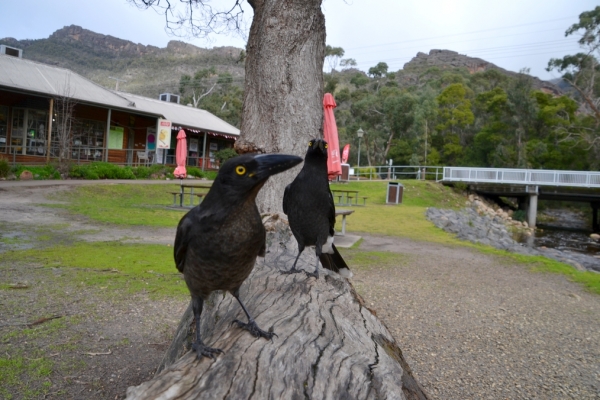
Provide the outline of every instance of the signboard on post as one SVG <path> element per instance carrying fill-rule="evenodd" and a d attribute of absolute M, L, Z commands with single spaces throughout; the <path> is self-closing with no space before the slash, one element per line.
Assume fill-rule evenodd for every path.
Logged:
<path fill-rule="evenodd" d="M 170 149 L 171 137 L 171 128 L 172 124 L 171 121 L 166 120 L 162 119 L 158 119 L 157 129 L 158 133 L 158 139 L 156 149 Z"/>

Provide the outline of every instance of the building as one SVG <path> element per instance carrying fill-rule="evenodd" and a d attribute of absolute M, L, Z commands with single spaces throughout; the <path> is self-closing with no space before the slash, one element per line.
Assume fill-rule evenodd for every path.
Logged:
<path fill-rule="evenodd" d="M 216 151 L 233 146 L 240 133 L 238 129 L 205 110 L 116 91 L 109 90 L 69 70 L 28 60 L 15 56 L 0 54 L 0 158 L 10 162 L 29 165 L 42 164 L 61 157 L 77 163 L 104 161 L 120 165 L 135 165 L 147 163 L 175 164 L 176 134 L 182 129 L 186 132 L 188 147 L 188 164 L 206 169 L 218 168 L 213 156 Z M 170 124 L 169 135 L 157 131 L 158 124 L 164 121 Z M 160 143 L 158 134 L 164 139 Z M 167 145 L 170 149 L 161 149 Z"/>

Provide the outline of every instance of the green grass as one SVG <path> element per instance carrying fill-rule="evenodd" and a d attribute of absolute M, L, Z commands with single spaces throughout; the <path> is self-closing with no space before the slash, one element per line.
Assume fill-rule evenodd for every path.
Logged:
<path fill-rule="evenodd" d="M 71 268 L 68 274 L 63 274 L 73 285 L 90 286 L 104 290 L 107 294 L 114 293 L 126 294 L 147 292 L 153 296 L 165 296 L 188 295 L 188 290 L 175 267 L 173 259 L 173 247 L 161 245 L 125 244 L 117 242 L 104 242 L 88 243 L 80 242 L 70 246 L 56 246 L 44 249 L 11 251 L 3 254 L 4 261 L 14 263 L 25 262 L 40 264 L 45 267 L 62 268 Z"/>
<path fill-rule="evenodd" d="M 54 204 L 46 206 L 65 208 L 74 213 L 81 214 L 100 222 L 122 225 L 142 225 L 146 226 L 175 227 L 183 215 L 182 211 L 178 210 L 167 209 L 166 206 L 172 204 L 172 195 L 168 192 L 179 191 L 179 184 L 172 185 L 156 184 L 143 185 L 119 184 L 86 185 L 54 195 L 52 199 L 66 202 L 66 204 Z"/>
<path fill-rule="evenodd" d="M 528 266 L 534 272 L 560 274 L 567 276 L 571 281 L 579 283 L 586 287 L 590 291 L 600 295 L 600 274 L 592 272 L 580 271 L 569 265 L 558 261 L 541 256 L 531 256 L 508 252 L 487 246 L 479 245 L 474 246 L 484 253 L 497 255 L 513 261 Z"/>
<path fill-rule="evenodd" d="M 39 382 L 50 375 L 53 369 L 53 362 L 47 358 L 40 355 L 28 353 L 26 357 L 20 354 L 11 356 L 7 354 L 0 356 L 0 397 L 7 399 L 14 399 L 11 393 L 19 392 L 19 399 L 25 399 L 44 398 L 50 389 L 51 383 L 48 379 L 44 381 L 36 388 L 31 387 L 30 382 Z M 10 392 L 6 389 L 11 388 Z"/>
<path fill-rule="evenodd" d="M 360 232 L 409 238 L 414 240 L 469 247 L 509 258 L 513 261 L 528 265 L 535 265 L 534 271 L 564 274 L 574 281 L 581 283 L 594 292 L 600 293 L 600 277 L 596 274 L 578 271 L 566 264 L 540 257 L 522 256 L 459 240 L 435 226 L 425 218 L 425 211 L 427 207 L 459 209 L 463 207 L 465 198 L 451 189 L 430 181 L 402 180 L 403 188 L 402 204 L 394 205 L 386 205 L 387 182 L 375 181 L 350 182 L 346 184 L 332 184 L 331 189 L 359 190 L 361 196 L 368 196 L 367 207 L 351 207 L 355 212 L 347 218 L 347 230 L 351 232 Z M 122 225 L 135 225 L 175 227 L 182 215 L 181 211 L 170 210 L 164 207 L 172 202 L 172 196 L 167 192 L 179 190 L 178 183 L 171 185 L 130 185 L 124 184 L 83 186 L 57 195 L 55 199 L 68 202 L 62 206 L 75 213 L 84 215 L 97 221 Z M 165 258 L 166 265 L 172 268 L 172 255 Z M 132 248 L 121 247 L 120 252 L 136 251 Z M 105 279 L 99 276 L 95 278 L 103 286 Z M 131 262 L 127 268 L 135 266 L 135 259 Z M 356 256 L 356 262 L 360 265 L 360 257 Z M 338 221 L 338 229 L 341 222 L 341 217 Z M 95 243 L 90 249 L 99 246 Z M 82 260 L 82 267 L 86 263 Z"/>
<path fill-rule="evenodd" d="M 394 205 L 386 205 L 387 182 L 353 182 L 346 184 L 332 184 L 330 189 L 355 190 L 360 191 L 360 196 L 368 196 L 367 207 L 351 207 L 355 212 L 347 218 L 347 230 L 351 231 L 385 235 L 406 237 L 414 240 L 434 242 L 448 244 L 464 244 L 462 242 L 438 228 L 426 219 L 425 212 L 427 207 L 450 208 L 458 209 L 464 204 L 464 198 L 456 193 L 451 189 L 429 181 L 421 181 L 409 180 L 400 182 L 404 185 L 402 204 Z M 338 220 L 338 230 L 341 223 L 341 216 Z"/>

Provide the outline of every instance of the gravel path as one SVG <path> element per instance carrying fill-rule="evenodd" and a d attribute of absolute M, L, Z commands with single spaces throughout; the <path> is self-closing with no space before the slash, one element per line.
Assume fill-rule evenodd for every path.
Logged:
<path fill-rule="evenodd" d="M 526 266 L 513 264 L 502 259 L 465 248 L 413 242 L 407 239 L 365 236 L 360 248 L 364 250 L 400 252 L 407 258 L 400 266 L 355 271 L 354 283 L 395 336 L 417 379 L 433 399 L 600 399 L 600 296 L 585 292 L 580 286 L 569 281 L 563 276 L 530 272 Z"/>
<path fill-rule="evenodd" d="M 527 266 L 513 264 L 495 256 L 485 255 L 471 249 L 410 241 L 406 239 L 363 235 L 362 250 L 399 252 L 399 266 L 354 270 L 353 283 L 395 336 L 418 380 L 433 399 L 600 399 L 600 296 L 589 293 L 563 276 L 530 272 Z M 172 241 L 174 230 L 123 228 L 92 224 L 85 218 L 73 218 L 61 210 L 50 210 L 34 205 L 44 201 L 45 194 L 57 190 L 68 190 L 67 186 L 7 186 L 0 182 L 0 225 L 5 229 L 33 224 L 54 226 L 68 222 L 71 230 L 92 229 L 86 240 L 114 240 L 120 238 L 132 238 L 136 241 L 157 242 Z M 128 364 L 127 358 L 113 361 L 115 370 L 119 370 Z M 135 311 L 141 315 L 157 311 L 143 308 Z"/>

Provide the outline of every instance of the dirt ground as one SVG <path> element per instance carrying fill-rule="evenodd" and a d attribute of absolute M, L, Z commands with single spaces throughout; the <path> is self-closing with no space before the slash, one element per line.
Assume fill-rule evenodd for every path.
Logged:
<path fill-rule="evenodd" d="M 600 399 L 600 296 L 591 294 L 562 276 L 529 272 L 528 267 L 468 249 L 411 241 L 407 239 L 363 235 L 362 250 L 399 253 L 399 265 L 356 268 L 352 282 L 396 338 L 418 381 L 433 399 Z M 34 358 L 44 355 L 53 359 L 59 367 L 44 381 L 51 399 L 122 399 L 128 386 L 138 385 L 152 376 L 187 304 L 187 299 L 152 301 L 142 294 L 133 298 L 118 294 L 106 295 L 101 288 L 83 291 L 61 286 L 61 276 L 69 271 L 57 268 L 40 268 L 35 265 L 9 265 L 2 261 L 2 251 L 18 245 L 18 238 L 37 235 L 43 225 L 53 232 L 50 244 L 72 242 L 74 233 L 88 241 L 117 240 L 148 243 L 172 243 L 175 229 L 127 228 L 96 224 L 84 217 L 71 215 L 60 209 L 49 209 L 36 205 L 48 201 L 45 196 L 57 190 L 71 190 L 70 186 L 7 186 L 0 183 L 0 238 L 12 238 L 16 240 L 0 240 L 0 284 L 28 283 L 28 290 L 8 289 L 0 291 L 0 351 L 3 357 L 24 352 Z M 43 324 L 57 324 L 58 333 L 50 343 L 36 340 L 35 328 Z M 21 393 L 10 393 L 15 399 L 36 397 Z M 41 316 L 58 318 L 37 324 Z M 32 242 L 26 242 L 23 248 L 34 246 Z M 71 322 L 60 326 L 61 319 Z"/>

